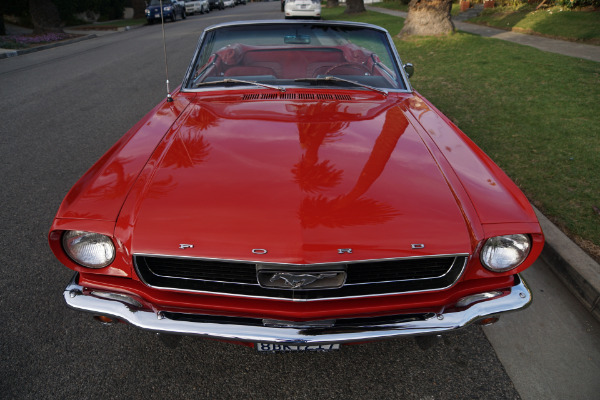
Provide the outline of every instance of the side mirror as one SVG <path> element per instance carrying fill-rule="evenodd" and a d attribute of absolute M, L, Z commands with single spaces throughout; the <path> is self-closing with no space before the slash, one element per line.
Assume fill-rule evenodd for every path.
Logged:
<path fill-rule="evenodd" d="M 409 63 L 405 64 L 404 63 L 403 67 L 405 71 L 409 78 L 414 74 L 414 68 L 413 64 Z"/>

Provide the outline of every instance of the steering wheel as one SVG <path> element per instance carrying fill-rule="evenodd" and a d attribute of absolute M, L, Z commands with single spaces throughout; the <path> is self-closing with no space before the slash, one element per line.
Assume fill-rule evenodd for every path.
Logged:
<path fill-rule="evenodd" d="M 371 72 L 368 67 L 362 64 L 354 63 L 342 63 L 344 64 L 339 64 L 329 68 L 324 74 L 324 75 L 328 75 L 333 71 L 339 68 L 343 67 L 347 67 L 351 68 L 365 72 L 370 75 L 372 73 Z"/>

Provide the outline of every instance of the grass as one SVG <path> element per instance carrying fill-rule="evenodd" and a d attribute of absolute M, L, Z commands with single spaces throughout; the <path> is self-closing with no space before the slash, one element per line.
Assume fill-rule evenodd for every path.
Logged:
<path fill-rule="evenodd" d="M 408 12 L 408 4 L 404 4 L 399 0 L 387 0 L 389 1 L 384 1 L 370 4 L 371 6 L 376 7 L 390 9 L 400 11 Z"/>
<path fill-rule="evenodd" d="M 533 33 L 549 37 L 600 45 L 600 11 L 578 11 L 570 10 L 564 7 L 554 7 L 535 10 L 535 6 L 524 4 L 514 7 L 502 7 L 486 10 L 478 17 L 470 19 L 469 22 L 526 33 Z"/>
<path fill-rule="evenodd" d="M 501 166 L 522 189 L 531 201 L 594 257 L 600 260 L 600 214 L 595 210 L 600 208 L 600 64 L 593 62 L 540 51 L 530 47 L 464 33 L 457 33 L 443 37 L 425 37 L 394 41 L 404 62 L 413 62 L 416 72 L 411 81 L 415 88 L 430 100 Z M 385 27 L 394 38 L 403 26 L 403 19 L 374 12 L 351 16 L 344 14 L 342 9 L 324 9 L 324 19 L 350 20 L 373 23 Z"/>
<path fill-rule="evenodd" d="M 386 0 L 388 1 L 383 1 L 375 3 L 370 4 L 371 6 L 376 7 L 383 8 L 400 11 L 408 12 L 408 4 L 404 4 L 399 0 Z M 452 5 L 451 15 L 453 16 L 457 15 L 460 11 L 460 6 L 457 2 Z"/>

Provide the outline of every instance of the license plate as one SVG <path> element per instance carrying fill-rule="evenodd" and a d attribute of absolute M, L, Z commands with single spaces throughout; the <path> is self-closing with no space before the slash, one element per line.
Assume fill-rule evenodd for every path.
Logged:
<path fill-rule="evenodd" d="M 158 12 L 156 15 L 155 13 L 155 18 L 160 18 L 160 14 Z"/>
<path fill-rule="evenodd" d="M 261 343 L 256 343 L 255 346 L 258 352 L 319 352 L 328 351 L 339 350 L 341 344 L 305 345 L 283 344 Z"/>

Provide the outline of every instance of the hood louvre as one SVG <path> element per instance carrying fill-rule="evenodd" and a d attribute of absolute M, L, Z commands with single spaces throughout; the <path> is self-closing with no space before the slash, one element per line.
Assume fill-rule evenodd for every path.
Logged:
<path fill-rule="evenodd" d="M 263 100 L 328 100 L 349 101 L 353 99 L 350 95 L 342 94 L 318 93 L 264 93 L 262 94 L 246 94 L 242 95 L 242 101 Z"/>

